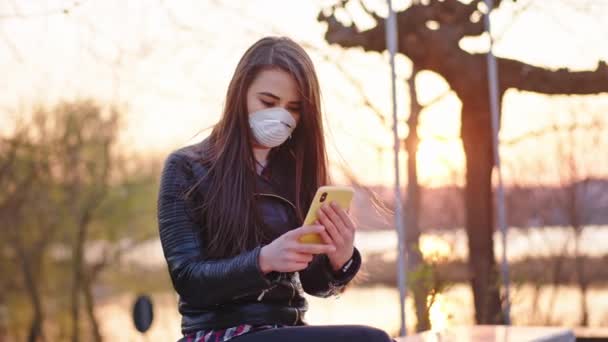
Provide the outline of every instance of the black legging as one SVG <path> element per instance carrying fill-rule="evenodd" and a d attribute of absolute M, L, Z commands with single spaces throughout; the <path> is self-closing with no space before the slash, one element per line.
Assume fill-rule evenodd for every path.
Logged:
<path fill-rule="evenodd" d="M 232 338 L 236 342 L 260 342 L 258 341 L 271 342 L 285 341 L 294 342 L 337 342 L 341 341 L 356 342 L 393 342 L 394 340 L 390 338 L 388 334 L 382 330 L 373 327 L 361 325 L 337 325 L 315 326 L 310 325 L 306 326 L 294 326 L 256 331 Z"/>

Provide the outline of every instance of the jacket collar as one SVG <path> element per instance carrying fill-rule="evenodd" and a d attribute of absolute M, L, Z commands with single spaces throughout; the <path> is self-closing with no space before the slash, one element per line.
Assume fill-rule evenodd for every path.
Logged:
<path fill-rule="evenodd" d="M 269 159 L 267 164 L 261 175 L 256 173 L 256 193 L 264 193 L 279 196 L 289 201 L 295 207 L 295 186 L 293 177 L 287 174 L 291 168 L 289 164 L 294 162 L 292 154 L 288 153 L 279 154 L 272 151 L 268 154 Z M 208 141 L 207 137 L 198 143 L 188 146 L 182 148 L 181 151 L 193 160 L 199 160 L 203 158 L 204 150 L 203 145 Z M 197 161 L 198 167 L 203 167 Z M 205 169 L 203 173 L 207 171 Z"/>
<path fill-rule="evenodd" d="M 263 170 L 261 175 L 256 173 L 256 193 L 268 193 L 282 197 L 288 200 L 295 208 L 295 198 L 293 192 L 295 186 L 293 183 L 293 178 L 286 174 L 287 170 L 284 163 L 291 161 L 279 160 L 275 154 L 269 161 L 265 169 Z"/>

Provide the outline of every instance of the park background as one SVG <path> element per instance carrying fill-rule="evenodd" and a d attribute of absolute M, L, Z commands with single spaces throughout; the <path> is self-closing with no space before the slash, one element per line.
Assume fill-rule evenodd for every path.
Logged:
<path fill-rule="evenodd" d="M 181 321 L 157 235 L 156 206 L 159 176 L 165 157 L 175 149 L 202 140 L 221 114 L 226 89 L 239 58 L 252 43 L 267 35 L 288 36 L 303 46 L 314 62 L 321 84 L 328 151 L 334 182 L 358 188 L 353 210 L 359 225 L 355 244 L 363 253 L 364 269 L 339 299 L 310 298 L 309 324 L 369 324 L 396 335 L 399 328 L 399 294 L 396 288 L 397 235 L 391 210 L 394 206 L 390 68 L 384 42 L 385 2 L 380 0 L 316 1 L 117 1 L 8 0 L 0 2 L 0 324 L 0 341 L 44 340 L 141 340 L 130 319 L 134 298 L 143 292 L 153 297 L 155 318 L 147 337 L 152 340 L 177 340 Z M 608 2 L 583 0 L 502 0 L 491 12 L 494 52 L 498 58 L 501 99 L 500 151 L 506 194 L 511 294 L 512 324 L 600 328 L 608 326 L 608 106 L 608 28 L 603 22 L 608 14 Z M 485 60 L 490 38 L 482 29 L 482 16 L 489 11 L 481 1 L 394 1 L 398 17 L 399 52 L 396 58 L 398 131 L 403 143 L 401 155 L 409 250 L 408 331 L 478 323 L 500 323 L 504 293 L 499 274 L 501 236 L 494 231 L 492 187 Z M 473 287 L 490 297 L 487 307 L 476 305 Z M 476 272 L 489 277 L 470 283 Z"/>

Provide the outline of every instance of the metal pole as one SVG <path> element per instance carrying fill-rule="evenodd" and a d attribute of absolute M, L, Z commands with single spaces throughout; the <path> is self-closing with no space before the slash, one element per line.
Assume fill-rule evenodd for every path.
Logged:
<path fill-rule="evenodd" d="M 389 53 L 389 57 L 391 69 L 392 110 L 394 146 L 395 187 L 395 223 L 398 234 L 398 267 L 397 271 L 400 296 L 400 309 L 401 315 L 400 336 L 406 336 L 406 314 L 405 309 L 406 289 L 406 285 L 405 238 L 405 225 L 402 216 L 402 199 L 401 194 L 399 153 L 401 146 L 397 127 L 398 123 L 397 114 L 396 87 L 396 78 L 394 58 L 396 51 L 397 38 L 396 19 L 395 14 L 392 8 L 391 0 L 387 0 L 389 13 L 386 23 L 386 40 Z"/>
<path fill-rule="evenodd" d="M 510 311 L 509 276 L 509 267 L 507 257 L 507 233 L 506 214 L 504 190 L 501 169 L 500 160 L 498 135 L 499 127 L 499 109 L 498 73 L 496 59 L 493 53 L 493 41 L 490 28 L 490 13 L 494 5 L 493 0 L 485 0 L 488 12 L 484 17 L 485 29 L 488 34 L 490 41 L 490 48 L 487 57 L 487 61 L 488 81 L 490 97 L 490 104 L 493 140 L 494 170 L 497 174 L 498 182 L 496 191 L 497 219 L 502 238 L 502 274 L 505 292 L 504 317 L 506 325 L 510 325 Z"/>

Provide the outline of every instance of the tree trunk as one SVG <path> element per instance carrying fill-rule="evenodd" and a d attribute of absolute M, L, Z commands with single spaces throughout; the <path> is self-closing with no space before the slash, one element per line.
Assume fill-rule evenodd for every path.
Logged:
<path fill-rule="evenodd" d="M 466 183 L 465 190 L 466 216 L 466 224 L 469 252 L 469 266 L 471 273 L 471 285 L 473 289 L 475 312 L 475 320 L 477 324 L 503 324 L 503 315 L 501 309 L 498 272 L 494 256 L 493 243 L 494 217 L 491 175 L 493 166 L 492 133 L 490 117 L 487 113 L 487 101 L 480 101 L 478 106 L 463 101 L 461 135 L 466 158 Z M 485 95 L 479 94 L 480 99 Z"/>
<path fill-rule="evenodd" d="M 7 325 L 8 317 L 7 306 L 5 298 L 6 289 L 4 286 L 0 288 L 0 342 L 2 342 L 6 340 L 8 340 L 8 323 Z"/>
<path fill-rule="evenodd" d="M 101 335 L 98 322 L 95 316 L 94 309 L 94 298 L 92 289 L 93 283 L 93 277 L 92 272 L 88 272 L 89 274 L 84 278 L 85 280 L 83 283 L 83 288 L 82 288 L 85 301 L 86 309 L 86 313 L 88 318 L 91 325 L 91 330 L 93 341 L 97 342 L 101 342 L 103 339 Z"/>
<path fill-rule="evenodd" d="M 76 342 L 80 340 L 80 292 L 81 290 L 85 291 L 84 287 L 86 281 L 84 253 L 84 246 L 87 240 L 88 230 L 92 215 L 92 211 L 94 207 L 92 204 L 97 202 L 92 201 L 85 206 L 77 222 L 77 233 L 74 247 L 73 248 L 73 271 L 72 306 L 72 341 Z"/>
<path fill-rule="evenodd" d="M 33 311 L 33 316 L 28 335 L 28 342 L 33 342 L 41 340 L 44 340 L 42 326 L 44 318 L 42 306 L 41 297 L 34 278 L 27 260 L 23 260 L 24 279 L 26 284 L 26 288 L 30 299 Z"/>
<path fill-rule="evenodd" d="M 72 282 L 71 305 L 72 332 L 71 336 L 72 342 L 78 342 L 80 339 L 80 292 L 82 288 L 82 278 L 83 274 L 82 270 L 83 266 L 83 251 L 85 238 L 84 231 L 80 226 L 79 229 L 73 250 L 73 278 Z"/>
<path fill-rule="evenodd" d="M 576 277 L 580 292 L 581 298 L 580 296 L 581 315 L 580 326 L 589 326 L 588 317 L 587 296 L 588 282 L 585 275 L 584 266 L 584 257 L 580 255 L 580 236 L 583 228 L 578 227 L 578 229 L 575 233 L 575 261 Z"/>
<path fill-rule="evenodd" d="M 551 275 L 552 294 L 550 298 L 549 303 L 546 308 L 546 316 L 544 322 L 546 325 L 550 325 L 554 324 L 552 314 L 554 311 L 560 284 L 561 275 L 564 263 L 567 256 L 568 246 L 568 241 L 566 241 L 561 249 L 561 253 L 555 256 L 555 260 L 553 264 Z"/>
<path fill-rule="evenodd" d="M 33 311 L 33 315 L 28 334 L 27 341 L 30 342 L 35 342 L 40 340 L 44 340 L 43 329 L 42 325 L 44 318 L 42 300 L 31 262 L 30 256 L 24 245 L 21 234 L 23 233 L 17 228 L 18 224 L 11 223 L 8 225 L 13 227 L 12 241 L 16 249 L 26 289 Z"/>
<path fill-rule="evenodd" d="M 406 228 L 407 256 L 407 270 L 414 271 L 420 268 L 422 264 L 422 257 L 419 245 L 419 240 L 421 234 L 419 224 L 420 198 L 420 188 L 417 176 L 417 151 L 419 140 L 417 132 L 417 128 L 419 113 L 421 109 L 417 99 L 417 94 L 415 86 L 415 81 L 418 71 L 414 66 L 411 75 L 408 81 L 410 104 L 410 116 L 408 120 L 409 133 L 405 141 L 405 147 L 408 155 L 407 162 L 407 196 L 404 220 Z M 427 300 L 428 290 L 425 286 L 424 282 L 417 282 L 411 286 L 413 293 L 417 321 L 416 328 L 418 332 L 431 329 Z"/>

